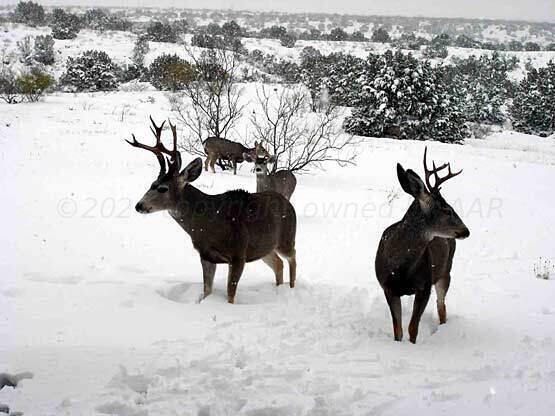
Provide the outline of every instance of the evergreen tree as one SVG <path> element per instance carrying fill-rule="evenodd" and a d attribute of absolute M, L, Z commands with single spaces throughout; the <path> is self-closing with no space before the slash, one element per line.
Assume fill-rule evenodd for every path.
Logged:
<path fill-rule="evenodd" d="M 529 68 L 526 76 L 519 85 L 509 112 L 514 129 L 521 132 L 543 136 L 548 136 L 555 133 L 555 62 L 549 61 L 547 66 L 539 69 Z"/>
<path fill-rule="evenodd" d="M 441 68 L 433 68 L 428 61 L 420 62 L 411 55 L 405 55 L 400 52 L 393 53 L 389 51 L 377 58 L 376 64 L 378 69 L 376 75 L 363 86 L 359 104 L 353 111 L 351 116 L 345 119 L 344 128 L 349 133 L 366 136 L 383 137 L 393 130 L 399 132 L 395 135 L 400 138 L 423 140 L 427 139 L 445 142 L 461 142 L 466 135 L 464 120 L 458 99 L 450 95 L 447 81 Z"/>
<path fill-rule="evenodd" d="M 67 58 L 66 71 L 62 76 L 60 80 L 62 85 L 69 87 L 72 91 L 107 91 L 116 89 L 118 86 L 118 78 L 117 80 L 118 69 L 109 56 L 103 51 L 90 50 L 84 52 L 79 56 L 75 58 L 71 57 Z"/>
<path fill-rule="evenodd" d="M 13 15 L 13 19 L 15 22 L 25 24 L 31 26 L 38 26 L 44 24 L 45 20 L 45 15 L 44 8 L 39 4 L 32 1 L 20 1 L 17 5 L 14 11 Z"/>
<path fill-rule="evenodd" d="M 63 9 L 57 8 L 53 10 L 51 26 L 52 30 L 52 37 L 55 39 L 63 40 L 76 38 L 78 33 L 80 29 L 81 24 L 80 20 L 78 16 L 74 14 L 65 12 Z"/>

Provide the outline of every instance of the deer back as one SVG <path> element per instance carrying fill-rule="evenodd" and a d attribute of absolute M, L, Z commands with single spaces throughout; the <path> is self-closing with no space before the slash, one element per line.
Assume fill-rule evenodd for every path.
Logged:
<path fill-rule="evenodd" d="M 296 187 L 297 181 L 295 176 L 290 170 L 279 170 L 278 172 L 265 174 L 263 173 L 257 174 L 257 192 L 272 191 L 279 193 L 289 200 L 291 197 Z"/>
<path fill-rule="evenodd" d="M 230 191 L 216 195 L 208 195 L 191 185 L 187 185 L 175 210 L 169 212 L 179 225 L 190 235 L 194 246 L 204 259 L 217 263 L 228 263 L 234 258 L 246 256 L 246 261 L 253 261 L 265 256 L 277 247 L 294 245 L 296 230 L 296 214 L 292 205 L 281 195 L 271 192 L 253 194 L 240 190 Z"/>
<path fill-rule="evenodd" d="M 215 137 L 209 137 L 203 142 L 205 153 L 208 154 L 212 154 L 218 157 L 223 159 L 230 160 L 243 161 L 243 153 L 249 152 L 253 150 L 246 147 L 240 143 L 232 141 L 227 139 Z"/>

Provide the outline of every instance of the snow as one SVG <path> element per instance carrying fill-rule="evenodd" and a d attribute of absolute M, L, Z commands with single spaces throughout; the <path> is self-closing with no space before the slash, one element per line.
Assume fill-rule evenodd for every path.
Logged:
<path fill-rule="evenodd" d="M 555 141 L 506 131 L 458 145 L 367 138 L 360 144 L 357 167 L 330 166 L 300 177 L 292 201 L 298 215 L 298 287 L 275 287 L 270 269 L 261 262 L 248 264 L 239 285 L 236 305 L 227 305 L 225 291 L 226 267 L 218 267 L 213 295 L 197 304 L 202 288 L 200 263 L 187 235 L 165 214 L 139 215 L 132 208 L 156 176 L 157 163 L 151 155 L 133 149 L 122 140 L 132 133 L 149 141 L 148 114 L 160 121 L 169 115 L 169 105 L 163 93 L 152 91 L 53 95 L 38 104 L 0 105 L 0 188 L 3 192 L 0 216 L 0 373 L 32 372 L 35 377 L 0 391 L 0 402 L 27 415 L 289 415 L 442 414 L 459 415 L 492 413 L 550 415 L 555 404 L 555 302 L 555 280 L 536 279 L 532 270 L 540 257 L 554 261 L 553 180 L 555 173 Z M 464 174 L 444 186 L 444 197 L 452 203 L 471 231 L 471 237 L 457 245 L 451 288 L 447 297 L 448 323 L 439 327 L 433 296 L 421 321 L 418 344 L 393 342 L 390 315 L 372 267 L 381 231 L 402 216 L 410 201 L 397 182 L 394 169 L 397 162 L 421 172 L 424 145 L 436 161 L 449 161 Z M 237 174 L 203 172 L 196 185 L 208 194 L 239 188 L 255 191 L 255 176 L 244 163 Z M 404 298 L 403 309 L 405 332 L 411 310 L 411 298 Z"/>

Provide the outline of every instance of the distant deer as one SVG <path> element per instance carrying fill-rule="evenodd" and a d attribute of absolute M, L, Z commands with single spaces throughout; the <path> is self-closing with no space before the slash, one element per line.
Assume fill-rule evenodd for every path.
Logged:
<path fill-rule="evenodd" d="M 295 190 L 297 181 L 292 171 L 288 170 L 281 170 L 271 173 L 268 168 L 268 164 L 273 164 L 276 160 L 275 156 L 270 156 L 261 145 L 255 143 L 255 148 L 254 152 L 242 154 L 246 162 L 254 162 L 255 166 L 256 180 L 257 186 L 256 191 L 258 192 L 273 191 L 282 194 L 288 201 Z"/>
<path fill-rule="evenodd" d="M 204 165 L 206 171 L 208 171 L 209 164 L 213 173 L 215 173 L 215 164 L 218 159 L 230 161 L 235 175 L 237 170 L 237 164 L 244 162 L 244 154 L 252 154 L 258 146 L 257 141 L 254 148 L 248 148 L 240 143 L 225 139 L 216 137 L 209 137 L 203 142 L 204 150 L 207 156 Z"/>
<path fill-rule="evenodd" d="M 133 141 L 128 141 L 132 146 L 150 151 L 156 155 L 160 165 L 159 175 L 136 206 L 137 212 L 145 214 L 166 210 L 174 219 L 190 236 L 194 247 L 199 253 L 203 271 L 204 297 L 211 294 L 217 264 L 229 264 L 227 287 L 228 303 L 234 303 L 238 283 L 246 263 L 261 259 L 274 271 L 276 284 L 283 284 L 283 262 L 279 255 L 285 257 L 289 264 L 290 287 L 294 288 L 296 275 L 296 256 L 295 247 L 296 225 L 296 214 L 292 205 L 281 195 L 271 192 L 251 194 L 241 190 L 229 191 L 222 194 L 208 195 L 191 185 L 202 173 L 202 160 L 198 157 L 181 170 L 181 156 L 177 148 L 177 138 L 176 127 L 169 122 L 173 135 L 173 150 L 168 149 L 161 143 L 161 133 L 165 122 L 158 127 L 151 118 L 152 125 L 151 129 L 157 141 L 153 147 L 138 142 L 133 134 Z"/>
<path fill-rule="evenodd" d="M 465 239 L 471 233 L 460 218 L 440 194 L 440 185 L 463 172 L 452 173 L 450 164 L 444 164 L 437 168 L 433 162 L 433 170 L 427 168 L 427 148 L 424 152 L 424 165 L 426 186 L 416 173 L 410 169 L 405 171 L 401 165 L 397 163 L 397 176 L 403 190 L 415 198 L 402 220 L 392 225 L 385 230 L 380 241 L 375 260 L 375 269 L 378 281 L 383 289 L 392 316 L 394 336 L 395 341 L 401 341 L 403 335 L 401 305 L 400 297 L 406 295 L 415 295 L 411 320 L 409 324 L 409 332 L 410 342 L 415 343 L 417 338 L 419 322 L 428 302 L 433 283 L 437 296 L 437 308 L 440 324 L 445 323 L 447 318 L 445 303 L 445 299 L 450 283 L 450 273 L 456 245 L 455 239 Z M 438 173 L 447 167 L 447 175 L 441 178 Z M 435 180 L 433 187 L 429 181 L 433 174 Z"/>

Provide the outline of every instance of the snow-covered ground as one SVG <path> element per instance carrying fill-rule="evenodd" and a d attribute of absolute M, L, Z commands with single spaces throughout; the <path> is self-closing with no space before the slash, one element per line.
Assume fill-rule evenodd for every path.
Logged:
<path fill-rule="evenodd" d="M 214 294 L 201 303 L 196 303 L 201 289 L 201 267 L 188 237 L 166 214 L 138 215 L 132 208 L 156 176 L 157 164 L 151 155 L 133 149 L 122 140 L 132 133 L 149 140 L 148 114 L 160 120 L 169 115 L 169 105 L 161 92 L 105 94 L 59 94 L 37 104 L 0 105 L 0 190 L 0 341 L 0 372 L 33 371 L 34 378 L 0 391 L 0 402 L 28 415 L 314 415 L 478 414 L 551 415 L 555 404 L 555 280 L 536 279 L 533 269 L 541 257 L 554 263 L 555 141 L 508 132 L 499 133 L 484 140 L 469 140 L 464 146 L 427 143 L 431 157 L 465 170 L 461 176 L 445 185 L 444 193 L 471 230 L 471 237 L 458 245 L 447 302 L 449 321 L 439 328 L 434 294 L 424 315 L 417 345 L 393 342 L 390 315 L 373 270 L 374 255 L 383 229 L 400 218 L 410 201 L 397 184 L 395 163 L 421 171 L 424 142 L 366 139 L 359 147 L 358 166 L 342 168 L 333 165 L 300 177 L 292 202 L 298 214 L 298 287 L 274 287 L 271 270 L 260 262 L 248 264 L 240 282 L 235 306 L 225 303 L 225 267 L 218 267 Z M 209 194 L 237 188 L 255 191 L 255 180 L 249 166 L 243 165 L 237 175 L 203 172 L 196 185 Z M 403 300 L 405 331 L 411 309 L 411 298 Z"/>

